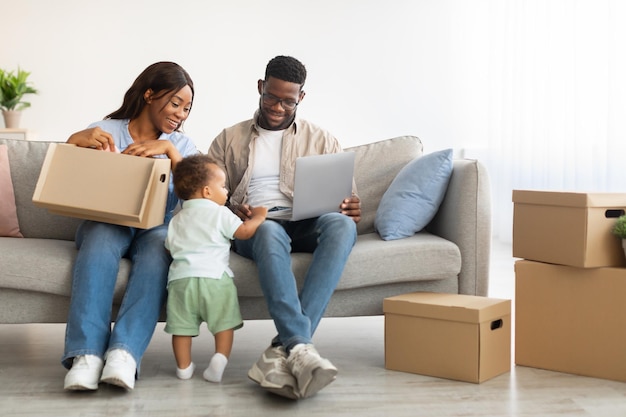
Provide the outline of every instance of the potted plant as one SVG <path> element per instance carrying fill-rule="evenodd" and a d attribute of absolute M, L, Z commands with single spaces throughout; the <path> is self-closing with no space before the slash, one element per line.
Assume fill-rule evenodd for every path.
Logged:
<path fill-rule="evenodd" d="M 618 218 L 617 219 L 613 227 L 612 232 L 613 234 L 621 239 L 622 239 L 622 246 L 626 256 L 626 215 L 623 215 Z"/>
<path fill-rule="evenodd" d="M 25 94 L 37 94 L 38 92 L 27 80 L 31 72 L 25 71 L 18 67 L 17 73 L 0 69 L 0 109 L 2 109 L 6 128 L 15 128 L 19 127 L 19 120 L 23 109 L 30 107 L 30 103 L 22 100 Z"/>

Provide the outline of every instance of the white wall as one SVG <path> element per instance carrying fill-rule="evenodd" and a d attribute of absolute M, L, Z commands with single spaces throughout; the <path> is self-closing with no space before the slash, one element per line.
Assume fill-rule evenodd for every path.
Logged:
<path fill-rule="evenodd" d="M 0 68 L 11 69 L 19 66 L 32 72 L 31 79 L 41 94 L 28 97 L 33 106 L 22 115 L 22 126 L 36 131 L 39 139 L 65 141 L 68 135 L 118 108 L 124 92 L 143 68 L 159 60 L 174 60 L 186 68 L 194 79 L 196 90 L 195 104 L 185 128 L 203 152 L 222 128 L 251 117 L 257 105 L 256 80 L 263 77 L 266 62 L 275 55 L 288 54 L 299 58 L 308 68 L 307 97 L 299 109 L 299 115 L 331 130 L 346 147 L 405 134 L 421 136 L 427 152 L 450 147 L 479 149 L 487 147 L 488 75 L 488 0 L 315 0 L 235 0 L 225 1 L 105 0 L 0 0 Z"/>
<path fill-rule="evenodd" d="M 40 140 L 65 141 L 68 135 L 118 108 L 125 90 L 147 65 L 160 60 L 173 60 L 184 66 L 195 80 L 196 98 L 185 129 L 203 152 L 222 128 L 251 117 L 259 102 L 255 84 L 263 75 L 267 61 L 280 53 L 298 57 L 309 69 L 305 99 L 298 114 L 332 131 L 346 147 L 406 134 L 420 136 L 427 152 L 454 147 L 457 156 L 477 157 L 487 165 L 492 182 L 494 236 L 510 242 L 512 225 L 511 189 L 536 189 L 622 192 L 626 168 L 621 161 L 626 133 L 626 35 L 626 2 L 622 0 L 234 0 L 223 1 L 191 0 L 180 2 L 160 0 L 0 0 L 0 68 L 25 68 L 41 94 L 29 97 L 33 107 L 24 112 L 21 126 L 36 131 Z"/>

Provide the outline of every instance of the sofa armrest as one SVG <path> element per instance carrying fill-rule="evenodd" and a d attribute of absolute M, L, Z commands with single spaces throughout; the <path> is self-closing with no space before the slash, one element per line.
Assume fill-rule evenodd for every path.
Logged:
<path fill-rule="evenodd" d="M 491 238 L 491 203 L 489 179 L 485 168 L 479 161 L 466 159 L 454 159 L 453 170 L 446 194 L 437 214 L 427 227 L 428 231 L 455 243 L 460 249 L 462 264 L 459 276 L 459 293 L 464 294 L 487 296 L 488 292 Z"/>

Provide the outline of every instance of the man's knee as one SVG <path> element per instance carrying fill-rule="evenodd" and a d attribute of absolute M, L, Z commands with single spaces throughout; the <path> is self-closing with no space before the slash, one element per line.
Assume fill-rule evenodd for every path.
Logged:
<path fill-rule="evenodd" d="M 265 220 L 257 229 L 255 233 L 253 238 L 257 241 L 263 241 L 275 239 L 279 239 L 286 235 L 283 227 L 280 223 L 269 220 Z"/>
<path fill-rule="evenodd" d="M 319 218 L 324 222 L 322 227 L 329 231 L 329 232 L 348 237 L 352 236 L 356 239 L 356 223 L 348 216 L 344 215 L 340 213 L 329 213 Z"/>

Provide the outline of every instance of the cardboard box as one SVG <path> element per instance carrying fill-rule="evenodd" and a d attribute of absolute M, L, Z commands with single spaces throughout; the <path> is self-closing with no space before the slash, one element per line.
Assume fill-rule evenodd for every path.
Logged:
<path fill-rule="evenodd" d="M 516 282 L 515 315 L 515 363 L 519 365 L 626 382 L 626 305 L 625 301 L 626 287 L 626 268 L 601 268 L 587 269 L 522 260 L 515 263 Z"/>
<path fill-rule="evenodd" d="M 385 367 L 389 369 L 469 382 L 479 383 L 511 370 L 511 300 L 505 300 L 466 295 L 416 292 L 387 298 L 382 302 L 385 315 Z"/>
<path fill-rule="evenodd" d="M 141 228 L 149 228 L 163 223 L 169 184 L 171 160 L 162 158 L 144 158 L 116 153 L 95 150 L 62 143 L 53 144 L 49 146 L 33 196 L 33 203 L 38 206 L 47 208 L 50 212 L 61 215 Z"/>
<path fill-rule="evenodd" d="M 583 193 L 513 190 L 514 209 L 513 232 L 513 256 L 530 260 L 588 268 L 611 266 L 626 266 L 626 260 L 620 239 L 612 234 L 612 229 L 618 217 L 626 212 L 626 194 L 618 193 Z"/>

